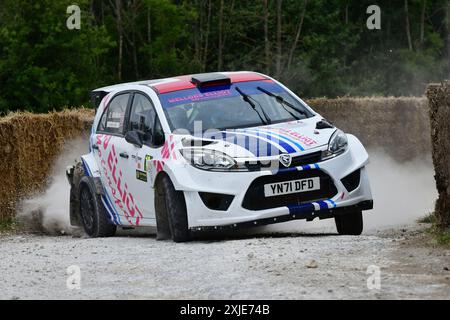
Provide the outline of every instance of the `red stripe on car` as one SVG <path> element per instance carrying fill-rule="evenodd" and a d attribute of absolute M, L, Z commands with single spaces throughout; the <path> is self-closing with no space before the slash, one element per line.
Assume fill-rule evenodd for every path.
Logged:
<path fill-rule="evenodd" d="M 173 78 L 175 81 L 164 83 L 152 85 L 153 88 L 160 94 L 170 93 L 171 92 L 196 88 L 196 85 L 191 82 L 192 75 L 188 75 L 184 76 L 180 76 Z M 230 78 L 232 83 L 246 82 L 251 81 L 258 81 L 273 82 L 265 76 L 254 73 L 248 72 L 246 73 L 238 73 L 224 74 Z"/>

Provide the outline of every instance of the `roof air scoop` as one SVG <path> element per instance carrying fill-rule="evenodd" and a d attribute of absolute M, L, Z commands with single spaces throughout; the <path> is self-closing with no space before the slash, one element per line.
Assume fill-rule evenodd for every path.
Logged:
<path fill-rule="evenodd" d="M 213 86 L 220 86 L 231 85 L 231 79 L 228 77 L 222 74 L 218 73 L 211 73 L 207 74 L 201 74 L 193 75 L 190 81 L 198 87 L 201 88 Z"/>

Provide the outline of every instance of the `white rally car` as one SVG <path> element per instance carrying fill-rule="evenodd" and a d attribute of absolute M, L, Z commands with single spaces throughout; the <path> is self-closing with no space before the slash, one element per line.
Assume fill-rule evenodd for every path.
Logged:
<path fill-rule="evenodd" d="M 70 216 L 72 225 L 82 226 L 90 237 L 113 236 L 118 225 L 127 228 L 156 226 L 158 240 L 172 238 L 176 242 L 190 240 L 195 232 L 257 226 L 297 219 L 335 218 L 338 234 L 359 235 L 363 228 L 362 211 L 372 209 L 373 203 L 367 172 L 368 154 L 356 136 L 346 134 L 324 119 L 281 83 L 267 76 L 252 72 L 224 72 L 203 74 L 121 84 L 94 90 L 92 96 L 96 109 L 90 140 L 90 152 L 82 156 L 80 163 L 67 169 L 67 175 L 71 185 L 70 204 Z"/>

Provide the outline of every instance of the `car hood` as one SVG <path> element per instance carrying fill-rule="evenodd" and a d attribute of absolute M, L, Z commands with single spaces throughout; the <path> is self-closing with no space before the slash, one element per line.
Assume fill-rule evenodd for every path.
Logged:
<path fill-rule="evenodd" d="M 183 136 L 183 147 L 200 146 L 206 149 L 211 149 L 223 152 L 235 158 L 261 158 L 277 156 L 280 154 L 288 153 L 293 155 L 304 154 L 320 150 L 329 142 L 331 136 L 337 129 L 333 126 L 329 126 L 321 129 L 317 129 L 317 123 L 323 119 L 319 115 L 306 119 L 264 126 L 219 131 L 215 131 L 210 133 L 204 133 L 202 137 L 194 136 Z"/>

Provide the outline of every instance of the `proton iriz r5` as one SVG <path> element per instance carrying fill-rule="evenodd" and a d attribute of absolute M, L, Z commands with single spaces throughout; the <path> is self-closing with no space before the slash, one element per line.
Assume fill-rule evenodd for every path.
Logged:
<path fill-rule="evenodd" d="M 354 135 L 344 133 L 309 107 L 306 103 L 278 81 L 262 74 L 250 72 L 226 72 L 194 75 L 121 84 L 94 90 L 92 96 L 97 107 L 89 143 L 90 150 L 77 165 L 68 168 L 67 173 L 70 183 L 70 218 L 73 225 L 82 226 L 90 237 L 113 236 L 118 226 L 135 228 L 149 226 L 156 226 L 158 239 L 170 238 L 177 242 L 189 240 L 195 232 L 251 227 L 297 219 L 334 218 L 339 235 L 360 235 L 363 229 L 362 211 L 372 209 L 373 203 L 366 167 L 369 157 L 364 147 Z"/>

